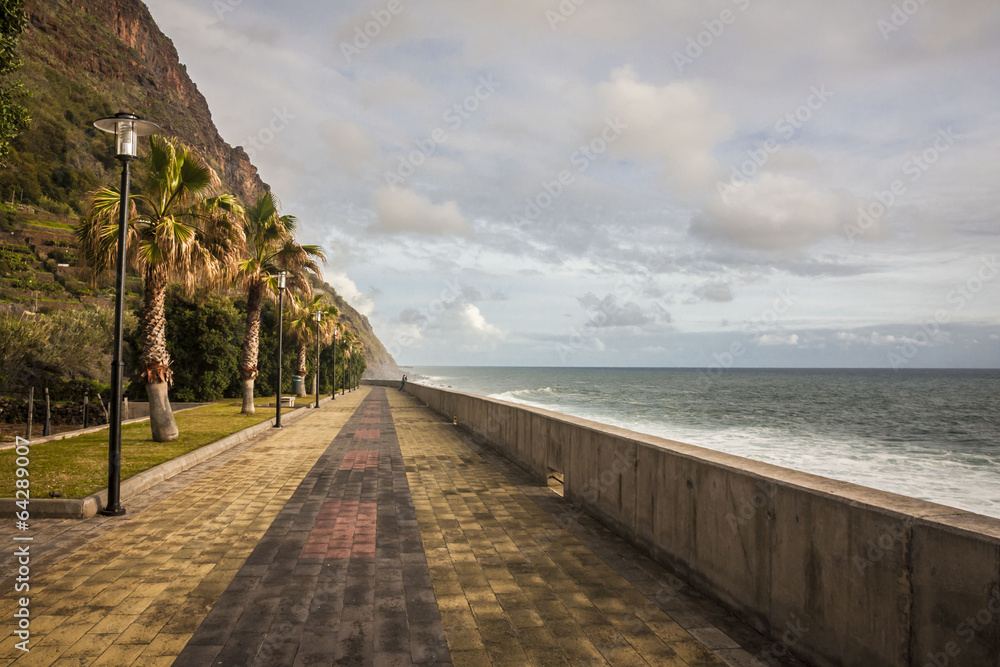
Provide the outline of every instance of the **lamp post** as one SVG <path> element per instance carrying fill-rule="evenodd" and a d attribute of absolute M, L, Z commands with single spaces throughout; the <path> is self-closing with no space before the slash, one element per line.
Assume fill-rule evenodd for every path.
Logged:
<path fill-rule="evenodd" d="M 283 296 L 286 284 L 286 271 L 280 271 L 277 278 L 279 293 L 278 330 L 277 380 L 276 403 L 276 418 L 274 428 L 281 428 L 282 376 L 282 347 L 283 325 Z"/>
<path fill-rule="evenodd" d="M 338 329 L 335 324 L 333 332 L 333 357 L 334 361 L 333 365 L 332 392 L 331 400 L 336 400 L 336 359 L 337 345 Z"/>
<path fill-rule="evenodd" d="M 115 324 L 113 347 L 112 374 L 112 392 L 109 419 L 109 466 L 107 503 L 100 513 L 107 516 L 120 516 L 126 513 L 120 502 L 121 452 L 121 410 L 123 375 L 122 349 L 125 283 L 125 262 L 127 251 L 127 236 L 130 195 L 130 164 L 137 156 L 138 137 L 151 135 L 160 129 L 156 124 L 143 120 L 135 114 L 120 112 L 115 116 L 94 121 L 96 129 L 116 135 L 116 156 L 122 164 L 119 221 L 117 244 Z"/>
<path fill-rule="evenodd" d="M 317 354 L 317 358 L 315 376 L 316 389 L 315 390 L 315 408 L 319 408 L 319 402 L 320 390 L 319 385 L 320 377 L 319 373 L 320 369 L 320 324 L 322 317 L 322 311 L 316 311 L 312 314 L 316 322 Z"/>

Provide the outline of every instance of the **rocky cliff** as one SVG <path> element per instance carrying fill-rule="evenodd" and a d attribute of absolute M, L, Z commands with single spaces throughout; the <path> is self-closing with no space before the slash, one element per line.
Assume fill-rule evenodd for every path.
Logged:
<path fill-rule="evenodd" d="M 12 224 L 66 235 L 84 205 L 86 193 L 103 184 L 117 183 L 119 170 L 110 138 L 92 127 L 92 120 L 126 110 L 159 123 L 167 136 L 178 136 L 203 154 L 222 179 L 224 189 L 249 202 L 267 188 L 244 149 L 226 144 L 214 125 L 208 103 L 189 76 L 170 39 L 159 30 L 146 6 L 139 0 L 25 0 L 29 26 L 19 43 L 24 66 L 17 74 L 31 94 L 23 103 L 32 116 L 31 128 L 14 140 L 6 169 L 0 170 L 0 198 L 31 212 Z M 369 322 L 326 285 L 324 290 L 334 295 L 344 317 L 365 344 L 369 368 L 395 376 L 396 364 L 372 330 Z M 72 245 L 72 236 L 58 241 L 64 246 Z"/>
<path fill-rule="evenodd" d="M 57 101 L 68 83 L 73 100 L 88 99 L 90 108 L 100 104 L 109 113 L 128 110 L 157 122 L 168 136 L 177 136 L 201 151 L 220 175 L 229 190 L 248 201 L 266 187 L 243 149 L 230 146 L 220 136 L 213 122 L 207 101 L 188 76 L 171 41 L 159 30 L 146 6 L 139 0 L 28 0 L 25 7 L 30 27 L 22 39 L 29 88 L 36 94 Z M 69 139 L 77 132 L 94 134 L 87 126 L 91 118 L 74 114 L 70 122 L 75 128 L 65 128 Z M 36 119 L 40 111 L 47 121 L 52 114 L 43 112 L 36 103 L 28 103 Z"/>

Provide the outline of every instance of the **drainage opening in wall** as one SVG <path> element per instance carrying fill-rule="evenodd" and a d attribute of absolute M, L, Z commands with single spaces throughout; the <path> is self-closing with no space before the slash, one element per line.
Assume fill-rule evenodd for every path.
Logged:
<path fill-rule="evenodd" d="M 551 468 L 549 468 L 547 478 L 547 487 L 560 496 L 564 496 L 564 478 L 562 472 Z"/>

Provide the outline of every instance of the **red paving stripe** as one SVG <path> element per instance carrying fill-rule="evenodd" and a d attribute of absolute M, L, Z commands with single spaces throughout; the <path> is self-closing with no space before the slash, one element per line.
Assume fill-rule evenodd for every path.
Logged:
<path fill-rule="evenodd" d="M 401 453 L 384 388 L 374 388 L 296 490 L 190 640 L 174 664 L 180 666 L 218 664 L 241 665 L 345 664 L 368 665 L 384 660 L 388 664 L 451 664 L 450 657 Z M 382 427 L 358 430 L 366 409 L 387 419 Z M 267 627 L 288 629 L 268 633 Z"/>
<path fill-rule="evenodd" d="M 381 422 L 381 418 L 371 417 L 365 417 L 360 420 L 362 424 L 378 424 Z"/>
<path fill-rule="evenodd" d="M 300 555 L 302 559 L 314 559 L 362 557 L 372 558 L 375 554 L 377 504 L 373 502 L 326 500 L 321 507 L 314 525 Z"/>
<path fill-rule="evenodd" d="M 345 454 L 338 470 L 359 470 L 378 469 L 378 464 L 379 454 L 378 450 L 349 450 Z"/>

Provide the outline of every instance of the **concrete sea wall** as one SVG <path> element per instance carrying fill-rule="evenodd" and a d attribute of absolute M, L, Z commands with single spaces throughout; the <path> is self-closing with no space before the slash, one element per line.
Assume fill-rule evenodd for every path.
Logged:
<path fill-rule="evenodd" d="M 1000 666 L 1000 521 L 940 505 L 799 472 L 543 410 L 408 382 L 405 390 L 524 469 L 542 484 L 561 478 L 565 497 L 701 590 L 719 600 L 745 621 L 775 640 L 772 650 L 776 656 L 787 650 L 817 666 Z M 399 388 L 399 381 L 370 383 Z M 765 653 L 758 664 L 769 664 Z"/>

